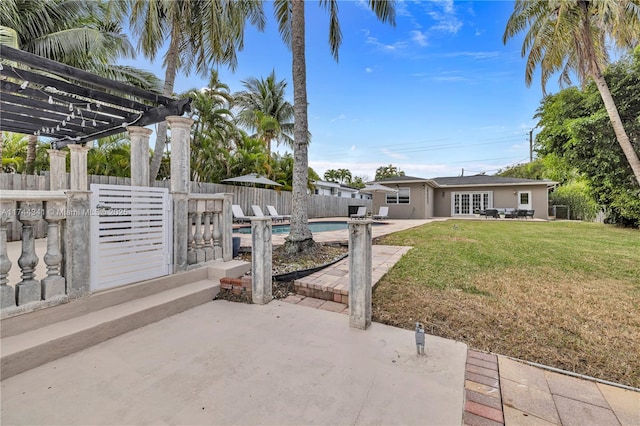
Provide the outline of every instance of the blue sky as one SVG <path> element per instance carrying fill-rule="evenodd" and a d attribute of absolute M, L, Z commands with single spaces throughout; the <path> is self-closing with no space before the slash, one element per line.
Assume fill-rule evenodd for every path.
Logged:
<path fill-rule="evenodd" d="M 354 174 L 373 181 L 377 167 L 393 164 L 412 177 L 458 176 L 464 168 L 465 175 L 485 172 L 491 174 L 506 166 L 529 161 L 529 132 L 535 125 L 534 115 L 542 97 L 539 76 L 528 89 L 524 82 L 525 61 L 520 55 L 522 36 L 515 38 L 503 46 L 502 37 L 506 23 L 513 9 L 512 1 L 402 1 L 397 3 L 396 28 L 380 23 L 362 1 L 343 1 L 339 3 L 339 14 L 343 37 L 338 64 L 331 56 L 328 43 L 328 14 L 315 0 L 306 4 L 307 79 L 309 128 L 312 134 L 309 155 L 310 166 L 322 176 L 327 169 L 347 168 Z M 293 88 L 291 80 L 291 54 L 281 41 L 273 16 L 273 4 L 266 3 L 267 29 L 261 33 L 250 27 L 246 32 L 245 47 L 238 57 L 238 66 L 235 72 L 220 67 L 221 80 L 230 86 L 232 92 L 242 90 L 241 80 L 251 77 L 266 77 L 274 68 L 278 79 L 287 79 L 289 99 L 293 102 Z M 178 74 L 175 92 L 203 86 L 206 80 L 196 75 Z M 164 77 L 161 60 L 152 65 L 140 55 L 136 61 L 127 61 Z M 555 92 L 551 84 L 547 91 Z"/>

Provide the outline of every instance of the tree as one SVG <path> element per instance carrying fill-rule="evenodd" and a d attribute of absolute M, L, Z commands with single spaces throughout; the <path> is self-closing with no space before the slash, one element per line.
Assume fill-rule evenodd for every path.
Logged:
<path fill-rule="evenodd" d="M 307 112 L 306 70 L 305 47 L 305 19 L 304 12 L 305 2 L 301 0 L 275 0 L 274 5 L 280 33 L 284 41 L 292 49 L 292 77 L 294 89 L 294 141 L 293 145 L 294 161 L 294 174 L 292 200 L 292 212 L 290 233 L 285 242 L 285 251 L 290 254 L 294 254 L 306 251 L 315 245 L 308 224 L 307 208 L 308 204 L 308 146 L 309 138 Z M 330 18 L 329 31 L 329 41 L 331 53 L 337 62 L 338 53 L 342 38 L 338 18 L 338 2 L 334 0 L 326 0 L 319 3 L 329 11 Z M 395 10 L 393 1 L 368 0 L 368 4 L 380 20 L 395 25 Z"/>
<path fill-rule="evenodd" d="M 229 107 L 233 99 L 229 92 L 229 87 L 220 81 L 217 70 L 211 70 L 208 86 L 201 89 L 192 89 L 180 95 L 181 99 L 189 96 L 192 100 L 190 117 L 195 121 L 192 127 L 191 150 L 191 179 L 195 181 L 210 182 L 215 182 L 226 177 L 232 177 L 225 175 L 229 172 L 228 163 L 229 157 L 224 155 L 232 150 L 230 143 L 238 133 L 235 121 Z"/>
<path fill-rule="evenodd" d="M 389 178 L 405 176 L 405 172 L 401 170 L 397 167 L 391 164 L 388 166 L 381 166 L 376 170 L 375 181 L 377 181 Z"/>
<path fill-rule="evenodd" d="M 207 74 L 212 62 L 227 64 L 234 69 L 236 64 L 236 49 L 242 49 L 245 21 L 248 20 L 262 30 L 264 26 L 264 16 L 261 5 L 256 2 L 245 0 L 234 1 L 214 0 L 189 1 L 141 0 L 128 0 L 120 2 L 111 2 L 113 12 L 120 18 L 128 15 L 133 34 L 138 37 L 138 48 L 153 61 L 159 51 L 168 40 L 169 46 L 164 58 L 165 76 L 162 94 L 169 97 L 173 95 L 176 73 L 180 70 L 188 76 L 193 69 L 200 74 Z M 167 123 L 163 121 L 158 125 L 154 150 L 150 168 L 150 184 L 156 179 L 164 152 L 167 135 Z"/>
<path fill-rule="evenodd" d="M 640 37 L 640 2 L 636 0 L 597 1 L 577 0 L 536 1 L 532 0 L 517 0 L 514 6 L 514 11 L 507 23 L 503 39 L 504 43 L 519 32 L 526 31 L 522 49 L 522 57 L 527 56 L 525 83 L 530 86 L 535 68 L 540 64 L 543 90 L 549 77 L 559 70 L 561 84 L 570 84 L 570 72 L 575 71 L 583 84 L 589 77 L 594 81 L 601 97 L 618 142 L 635 176 L 636 184 L 640 185 L 640 160 L 632 145 L 602 71 L 609 60 L 605 42 L 610 40 L 623 49 L 630 49 L 638 45 Z"/>
<path fill-rule="evenodd" d="M 106 77 L 130 83 L 148 90 L 157 89 L 159 81 L 153 74 L 131 67 L 114 65 L 119 57 L 134 57 L 134 50 L 118 24 L 106 18 L 104 3 L 60 0 L 49 1 L 43 0 L 3 0 L 0 4 L 0 42 L 8 44 L 14 47 Z M 38 139 L 36 135 L 29 135 L 25 167 L 24 171 L 28 174 L 34 174 Z"/>
<path fill-rule="evenodd" d="M 547 96 L 541 103 L 536 116 L 542 129 L 536 138 L 537 151 L 545 164 L 552 164 L 556 166 L 557 177 L 547 176 L 560 182 L 570 182 L 582 179 L 587 179 L 589 190 L 599 204 L 608 208 L 609 222 L 635 226 L 640 223 L 640 188 L 620 146 L 615 143 L 616 136 L 611 126 L 605 107 L 595 83 L 591 82 L 582 91 L 575 88 L 565 89 L 554 95 Z M 603 74 L 612 90 L 612 96 L 618 103 L 623 123 L 635 145 L 635 149 L 640 149 L 640 97 L 640 47 L 632 55 L 609 66 Z"/>
<path fill-rule="evenodd" d="M 275 70 L 274 69 L 266 79 L 251 78 L 241 81 L 246 90 L 235 93 L 233 105 L 238 108 L 237 118 L 239 124 L 256 133 L 252 136 L 263 140 L 269 153 L 271 152 L 271 141 L 276 140 L 278 144 L 282 143 L 292 147 L 293 123 L 293 106 L 285 99 L 286 80 L 276 80 Z"/>

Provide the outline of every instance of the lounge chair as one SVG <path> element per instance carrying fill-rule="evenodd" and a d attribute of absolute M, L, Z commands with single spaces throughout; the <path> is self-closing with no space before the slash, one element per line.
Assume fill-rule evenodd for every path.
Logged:
<path fill-rule="evenodd" d="M 252 210 L 255 217 L 261 217 L 259 218 L 265 217 L 265 216 L 262 211 L 260 206 L 256 205 L 251 205 Z"/>
<path fill-rule="evenodd" d="M 497 218 L 501 217 L 499 215 L 499 211 L 496 209 L 486 209 L 485 214 L 486 212 L 486 218 L 492 217 L 497 219 Z"/>
<path fill-rule="evenodd" d="M 250 216 L 245 216 L 242 209 L 239 205 L 232 205 L 232 211 L 235 223 L 236 222 L 248 222 L 252 221 Z"/>
<path fill-rule="evenodd" d="M 527 210 L 526 216 L 529 217 L 531 217 L 531 219 L 534 219 L 535 210 Z"/>
<path fill-rule="evenodd" d="M 373 219 L 378 220 L 388 219 L 388 215 L 389 207 L 387 206 L 381 206 L 379 209 L 379 210 L 378 214 L 372 216 Z"/>
<path fill-rule="evenodd" d="M 366 206 L 362 206 L 358 207 L 357 213 L 353 214 L 350 215 L 350 218 L 355 219 L 362 219 L 366 218 Z"/>
<path fill-rule="evenodd" d="M 282 221 L 291 219 L 291 215 L 283 215 L 279 214 L 274 206 L 268 205 L 266 206 L 270 216 L 273 217 L 273 220 L 282 220 Z"/>

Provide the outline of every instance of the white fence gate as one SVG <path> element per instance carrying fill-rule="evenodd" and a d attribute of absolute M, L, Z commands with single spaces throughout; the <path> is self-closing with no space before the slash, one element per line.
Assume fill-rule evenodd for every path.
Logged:
<path fill-rule="evenodd" d="M 172 223 L 171 206 L 168 189 L 162 188 L 91 184 L 91 280 L 90 287 L 92 291 L 102 290 L 170 274 L 172 246 Z"/>

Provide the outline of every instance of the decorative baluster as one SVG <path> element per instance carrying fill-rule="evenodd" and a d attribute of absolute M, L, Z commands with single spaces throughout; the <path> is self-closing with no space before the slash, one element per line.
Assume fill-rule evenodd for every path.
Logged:
<path fill-rule="evenodd" d="M 47 251 L 43 259 L 47 267 L 47 277 L 41 281 L 41 285 L 42 299 L 45 300 L 60 296 L 65 294 L 65 278 L 61 277 L 60 269 L 63 257 L 60 247 L 60 223 L 65 217 L 66 202 L 46 202 L 46 208 L 45 219 L 48 225 L 47 232 Z"/>
<path fill-rule="evenodd" d="M 196 214 L 192 212 L 188 214 L 188 236 L 189 238 L 187 248 L 188 246 L 187 257 L 187 262 L 189 265 L 197 263 L 197 259 L 194 244 L 195 239 L 194 238 L 194 233 L 193 226 L 195 215 Z"/>
<path fill-rule="evenodd" d="M 7 277 L 13 263 L 8 259 L 7 236 L 7 225 L 14 221 L 15 203 L 11 202 L 2 202 L 0 205 L 1 210 L 0 213 L 0 307 L 2 309 L 16 306 L 16 301 L 14 288 L 9 286 Z"/>
<path fill-rule="evenodd" d="M 223 254 L 221 236 L 220 225 L 220 221 L 221 211 L 213 211 L 213 241 L 214 259 L 221 259 Z"/>
<path fill-rule="evenodd" d="M 196 204 L 195 223 L 195 232 L 194 236 L 196 257 L 196 263 L 201 263 L 205 261 L 205 255 L 203 242 L 202 223 L 202 214 L 204 210 L 205 204 L 205 200 L 197 200 Z"/>
<path fill-rule="evenodd" d="M 40 283 L 35 278 L 35 268 L 38 262 L 38 258 L 35 250 L 34 227 L 42 217 L 42 202 L 20 202 L 18 210 L 18 218 L 22 225 L 22 250 L 21 255 L 18 260 L 18 264 L 22 271 L 22 280 L 16 286 L 16 294 L 17 304 L 20 305 L 41 300 L 41 292 Z"/>
<path fill-rule="evenodd" d="M 213 246 L 211 226 L 211 220 L 212 212 L 206 211 L 204 214 L 204 232 L 203 236 L 204 240 L 204 245 L 205 261 L 209 261 L 214 259 L 213 250 Z"/>

